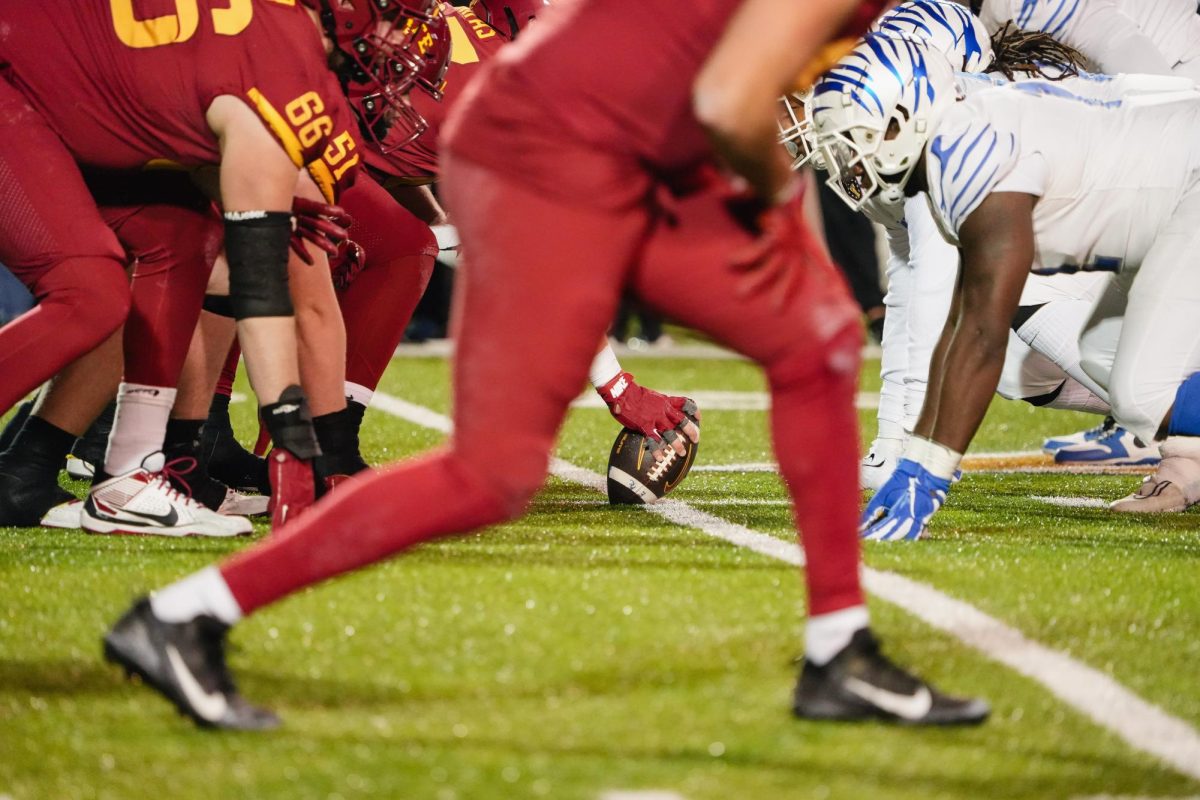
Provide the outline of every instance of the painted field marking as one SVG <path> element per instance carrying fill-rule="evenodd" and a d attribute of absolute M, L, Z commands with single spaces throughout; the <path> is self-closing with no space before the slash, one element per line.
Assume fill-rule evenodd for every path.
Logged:
<path fill-rule="evenodd" d="M 1116 735 L 1135 749 L 1154 756 L 1183 774 L 1200 781 L 1200 734 L 1192 726 L 1140 697 L 1104 673 L 1034 640 L 964 601 L 958 600 L 928 585 L 891 572 L 864 567 L 864 584 L 872 594 L 914 615 L 931 626 L 948 633 L 987 656 L 1044 686 L 1051 694 Z M 803 566 L 805 558 L 796 543 L 775 538 L 701 511 L 685 503 L 668 498 L 644 509 L 675 523 L 792 565 Z M 418 425 L 447 433 L 452 430 L 452 421 L 441 413 L 377 391 L 372 402 L 378 409 Z M 603 492 L 607 484 L 604 475 L 554 457 L 550 472 L 559 478 Z"/>
<path fill-rule="evenodd" d="M 1108 508 L 1110 501 L 1099 498 L 1056 496 L 1032 496 L 1031 499 L 1050 505 L 1071 508 Z"/>
<path fill-rule="evenodd" d="M 770 407 L 770 398 L 769 393 L 758 391 L 692 390 L 672 389 L 655 387 L 656 390 L 668 395 L 689 397 L 697 403 L 701 411 L 768 411 Z M 587 390 L 572 403 L 572 408 L 595 409 L 607 410 L 607 406 L 596 391 Z M 876 410 L 879 404 L 879 394 L 875 392 L 859 392 L 856 397 L 856 407 L 861 410 Z"/>
<path fill-rule="evenodd" d="M 691 506 L 724 507 L 732 508 L 741 507 L 790 507 L 790 501 L 785 499 L 769 499 L 763 498 L 743 499 L 732 498 L 728 499 L 712 500 L 695 499 L 688 501 Z M 599 499 L 595 500 L 549 500 L 543 501 L 546 505 L 588 507 L 601 507 L 610 505 L 607 500 Z"/>
<path fill-rule="evenodd" d="M 675 344 L 667 347 L 633 348 L 617 343 L 613 343 L 613 349 L 619 358 L 662 359 L 726 360 L 748 361 L 745 357 L 735 352 L 714 344 L 699 343 L 691 344 Z M 453 341 L 446 339 L 440 339 L 417 343 L 404 343 L 399 345 L 394 352 L 394 358 L 448 358 L 454 353 Z M 866 345 L 862 350 L 862 359 L 868 360 L 881 358 L 882 352 L 878 345 Z"/>
<path fill-rule="evenodd" d="M 686 800 L 684 796 L 672 791 L 660 790 L 610 790 L 600 793 L 598 800 Z"/>
<path fill-rule="evenodd" d="M 962 461 L 963 472 L 1006 474 L 1071 474 L 1140 475 L 1147 474 L 1152 468 L 1144 466 L 1085 465 L 1079 464 L 1061 465 L 1054 462 L 1053 458 L 1039 451 L 1005 452 L 967 454 Z M 774 473 L 778 471 L 776 462 L 764 461 L 727 464 L 701 464 L 693 467 L 691 472 L 737 473 Z"/>

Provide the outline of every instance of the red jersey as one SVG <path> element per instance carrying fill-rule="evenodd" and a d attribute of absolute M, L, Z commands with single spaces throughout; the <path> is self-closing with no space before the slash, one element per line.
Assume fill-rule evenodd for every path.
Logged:
<path fill-rule="evenodd" d="M 426 121 L 428 127 L 416 140 L 386 157 L 371 148 L 367 148 L 366 164 L 387 175 L 418 183 L 432 182 L 438 178 L 438 139 L 449 109 L 454 105 L 470 81 L 507 41 L 466 7 L 458 7 L 443 3 L 441 9 L 447 21 L 451 37 L 451 62 L 446 74 L 442 100 L 436 101 L 424 91 L 415 88 L 410 95 L 410 102 Z"/>
<path fill-rule="evenodd" d="M 215 97 L 231 94 L 254 108 L 297 166 L 306 166 L 330 201 L 353 180 L 361 156 L 354 134 L 355 120 L 328 63 L 319 32 L 307 11 L 288 0 L 3 0 L 3 33 L 0 37 L 0 62 L 7 64 L 7 76 L 56 130 L 78 161 L 91 166 L 119 169 L 139 168 L 159 160 L 190 166 L 220 163 L 219 143 L 204 116 Z"/>
<path fill-rule="evenodd" d="M 637 4 L 639 20 L 662 20 L 664 24 L 641 24 L 614 10 L 609 0 L 582 0 L 554 5 L 484 68 L 457 105 L 446 126 L 442 144 L 459 156 L 559 196 L 564 194 L 562 166 L 545 157 L 568 141 L 620 158 L 640 170 L 665 177 L 685 171 L 714 157 L 708 139 L 693 113 L 692 88 L 698 72 L 742 0 L 693 0 L 682 15 L 677 0 L 644 0 Z M 596 189 L 595 203 L 629 202 L 638 187 L 621 194 L 618 175 L 572 175 L 572 198 L 589 203 L 580 186 Z M 472 131 L 488 131 L 486 138 L 454 135 L 468 118 Z"/>

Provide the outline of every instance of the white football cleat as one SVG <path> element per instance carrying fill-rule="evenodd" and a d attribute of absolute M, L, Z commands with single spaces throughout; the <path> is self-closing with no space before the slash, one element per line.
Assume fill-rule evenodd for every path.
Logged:
<path fill-rule="evenodd" d="M 1168 513 L 1181 512 L 1200 501 L 1200 437 L 1168 437 L 1161 446 L 1162 461 L 1154 474 L 1146 477 L 1136 492 L 1110 504 L 1111 511 L 1126 513 Z"/>
<path fill-rule="evenodd" d="M 268 496 L 241 493 L 229 487 L 226 492 L 225 498 L 217 512 L 223 515 L 240 516 L 249 516 L 264 515 L 268 513 L 270 497 Z"/>
<path fill-rule="evenodd" d="M 213 511 L 175 489 L 171 485 L 162 453 L 155 453 L 145 459 L 142 466 L 123 475 L 112 478 L 94 486 L 83 504 L 80 525 L 88 532 L 110 534 L 142 534 L 179 537 L 192 535 L 218 537 L 230 537 L 251 533 L 251 522 L 243 517 L 223 515 Z"/>
<path fill-rule="evenodd" d="M 1158 464 L 1161 458 L 1158 445 L 1152 443 L 1148 445 L 1144 443 L 1134 434 L 1120 426 L 1114 426 L 1106 435 L 1088 442 L 1063 447 L 1054 453 L 1055 464 L 1087 466 L 1150 466 Z"/>
<path fill-rule="evenodd" d="M 904 439 L 878 437 L 873 442 L 868 452 L 860 462 L 860 488 L 878 491 L 890 478 L 901 458 L 905 443 Z"/>
<path fill-rule="evenodd" d="M 1054 437 L 1045 440 L 1042 447 L 1044 454 L 1052 456 L 1063 448 L 1089 443 L 1105 437 L 1112 433 L 1117 427 L 1114 418 L 1109 416 L 1103 419 L 1101 423 L 1092 428 L 1072 434 Z"/>
<path fill-rule="evenodd" d="M 83 504 L 82 500 L 75 499 L 53 506 L 42 518 L 40 524 L 44 527 L 64 529 L 79 529 L 81 525 L 81 516 Z"/>
<path fill-rule="evenodd" d="M 93 478 L 95 470 L 92 464 L 73 455 L 69 454 L 66 458 L 65 469 L 69 476 L 74 479 L 83 480 L 89 480 Z"/>

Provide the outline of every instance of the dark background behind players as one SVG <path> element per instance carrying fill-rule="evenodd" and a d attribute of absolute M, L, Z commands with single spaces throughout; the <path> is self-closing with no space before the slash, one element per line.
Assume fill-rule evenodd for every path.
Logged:
<path fill-rule="evenodd" d="M 1 326 L 32 307 L 33 299 L 26 288 L 4 267 L 0 265 L 0 324 Z"/>

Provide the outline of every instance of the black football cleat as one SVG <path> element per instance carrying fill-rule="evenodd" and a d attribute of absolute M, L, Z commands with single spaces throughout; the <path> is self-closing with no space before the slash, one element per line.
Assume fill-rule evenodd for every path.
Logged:
<path fill-rule="evenodd" d="M 109 403 L 84 434 L 75 443 L 71 451 L 71 455 L 83 462 L 96 466 L 103 466 L 107 449 L 108 440 L 115 420 L 116 406 L 116 401 Z"/>
<path fill-rule="evenodd" d="M 278 727 L 281 720 L 271 711 L 251 705 L 237 691 L 225 661 L 225 637 L 230 627 L 210 616 L 202 616 L 186 623 L 167 623 L 155 617 L 148 598 L 143 597 L 117 622 L 104 638 L 104 653 L 107 660 L 123 667 L 127 674 L 136 675 L 174 704 L 178 710 L 202 727 L 236 730 L 266 730 Z"/>
<path fill-rule="evenodd" d="M 34 400 L 28 400 L 19 405 L 4 427 L 0 432 L 0 453 L 9 449 L 25 421 L 31 413 L 34 405 Z"/>
<path fill-rule="evenodd" d="M 8 470 L 1 464 L 0 485 L 0 527 L 37 527 L 51 510 L 76 500 L 75 496 L 58 485 L 56 477 L 32 474 L 18 467 Z"/>
<path fill-rule="evenodd" d="M 794 695 L 793 710 L 797 717 L 814 720 L 845 721 L 879 720 L 905 725 L 968 725 L 982 723 L 990 715 L 990 707 L 981 699 L 957 698 L 942 694 L 931 686 L 889 661 L 880 651 L 878 642 L 870 631 L 865 628 L 855 633 L 849 644 L 825 666 L 819 666 L 805 660 Z"/>
<path fill-rule="evenodd" d="M 269 496 L 271 491 L 266 460 L 246 450 L 235 437 L 228 416 L 228 398 L 217 397 L 214 401 L 213 408 L 202 430 L 201 440 L 202 456 L 209 475 L 229 487 L 240 492 L 254 492 Z"/>

